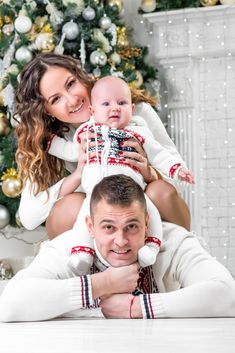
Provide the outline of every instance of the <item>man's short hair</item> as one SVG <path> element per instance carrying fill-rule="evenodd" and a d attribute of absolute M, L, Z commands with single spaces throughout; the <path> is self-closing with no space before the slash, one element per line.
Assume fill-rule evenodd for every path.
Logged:
<path fill-rule="evenodd" d="M 94 209 L 101 200 L 105 200 L 109 204 L 114 205 L 129 206 L 132 202 L 137 201 L 142 205 L 145 213 L 146 213 L 146 202 L 144 192 L 142 189 L 132 178 L 122 174 L 112 175 L 113 176 L 104 177 L 94 188 L 91 195 L 90 204 L 90 213 L 92 218 L 94 215 Z"/>

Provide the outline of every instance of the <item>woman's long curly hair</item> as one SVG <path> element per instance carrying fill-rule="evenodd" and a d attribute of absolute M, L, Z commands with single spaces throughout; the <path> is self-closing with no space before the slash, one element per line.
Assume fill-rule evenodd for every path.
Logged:
<path fill-rule="evenodd" d="M 54 184 L 64 176 L 64 162 L 48 153 L 47 150 L 48 141 L 52 133 L 63 137 L 64 132 L 69 130 L 69 126 L 62 122 L 56 119 L 50 119 L 45 109 L 45 99 L 40 93 L 39 85 L 42 78 L 50 66 L 56 66 L 64 68 L 76 76 L 81 83 L 87 88 L 89 93 L 93 85 L 93 81 L 84 70 L 80 69 L 79 61 L 69 56 L 48 53 L 38 55 L 29 63 L 25 67 L 21 73 L 20 80 L 16 93 L 16 113 L 20 118 L 20 122 L 16 129 L 16 134 L 18 141 L 18 148 L 16 152 L 16 159 L 19 170 L 19 174 L 24 183 L 28 178 L 35 186 L 35 194 L 48 189 L 48 187 Z"/>

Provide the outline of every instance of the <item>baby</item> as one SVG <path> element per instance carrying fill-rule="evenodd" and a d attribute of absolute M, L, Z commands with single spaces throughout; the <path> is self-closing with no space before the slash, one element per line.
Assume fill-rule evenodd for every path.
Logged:
<path fill-rule="evenodd" d="M 190 183 L 194 182 L 192 174 L 174 157 L 156 141 L 144 120 L 140 117 L 131 115 L 135 106 L 132 103 L 130 90 L 126 82 L 119 78 L 111 76 L 107 76 L 97 81 L 92 90 L 91 95 L 91 110 L 92 116 L 89 122 L 84 124 L 77 129 L 74 138 L 73 145 L 65 143 L 67 153 L 70 149 L 70 155 L 78 155 L 78 146 L 81 141 L 80 136 L 85 132 L 95 134 L 95 146 L 91 148 L 87 145 L 87 162 L 83 170 L 81 185 L 87 195 L 73 228 L 71 251 L 70 264 L 74 271 L 80 275 L 84 273 L 93 264 L 94 248 L 97 251 L 96 247 L 88 233 L 85 222 L 85 216 L 89 214 L 89 199 L 94 186 L 105 176 L 116 174 L 125 174 L 131 177 L 144 189 L 146 185 L 142 176 L 138 169 L 130 165 L 125 157 L 125 151 L 131 149 L 123 146 L 123 142 L 135 138 L 146 152 L 148 160 L 153 167 L 161 173 Z M 150 218 L 148 228 L 146 235 L 146 245 L 138 251 L 138 260 L 141 267 L 152 265 L 155 261 L 161 244 L 162 234 L 161 218 L 156 208 L 146 195 L 147 208 Z M 49 152 L 61 158 L 63 157 L 57 153 L 55 147 L 58 142 L 56 135 L 51 142 Z"/>

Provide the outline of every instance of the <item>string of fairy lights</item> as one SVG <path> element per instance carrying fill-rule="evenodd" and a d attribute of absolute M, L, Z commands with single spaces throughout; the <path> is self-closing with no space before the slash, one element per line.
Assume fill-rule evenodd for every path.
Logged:
<path fill-rule="evenodd" d="M 195 47 L 188 47 L 180 55 L 197 60 L 199 72 L 199 103 L 197 121 L 199 136 L 198 146 L 192 146 L 199 150 L 199 169 L 198 174 L 200 187 L 198 195 L 201 219 L 201 234 L 205 240 L 206 244 L 214 256 L 234 273 L 235 261 L 235 147 L 232 138 L 235 124 L 234 89 L 235 68 L 234 57 L 234 52 L 231 47 L 231 41 L 235 39 L 233 20 L 235 12 L 235 6 L 220 6 L 220 8 L 185 10 L 178 10 L 181 14 L 181 20 L 177 19 L 178 26 L 183 26 L 183 31 L 187 34 L 189 43 L 196 43 L 197 58 L 194 54 Z M 157 27 L 148 21 L 148 16 L 139 16 L 139 24 L 145 27 L 149 41 L 150 57 L 152 38 L 159 35 L 164 44 L 166 56 L 163 66 L 171 70 L 171 75 L 167 78 L 174 85 L 177 78 L 176 73 L 177 69 L 172 62 L 172 54 L 167 36 L 176 22 L 176 11 L 163 12 L 165 24 Z M 173 137 L 179 134 L 185 134 L 185 130 L 175 131 L 176 127 L 172 121 L 173 116 L 172 111 L 168 109 L 167 118 L 169 131 Z M 193 83 L 194 77 L 185 66 L 184 77 L 188 82 Z M 198 17 L 198 11 L 201 11 L 200 24 L 195 26 L 194 12 Z M 162 100 L 171 93 L 164 89 Z M 182 97 L 188 93 L 180 90 Z M 216 76 L 214 65 L 219 68 Z M 187 118 L 192 119 L 190 109 Z M 195 193 L 194 187 L 189 191 Z M 169 108 L 165 103 L 164 108 Z M 190 147 L 190 141 L 186 141 Z M 157 56 L 157 52 L 152 55 Z"/>

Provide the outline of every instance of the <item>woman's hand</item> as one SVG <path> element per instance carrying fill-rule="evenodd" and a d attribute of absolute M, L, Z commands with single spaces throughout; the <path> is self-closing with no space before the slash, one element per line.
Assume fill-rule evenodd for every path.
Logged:
<path fill-rule="evenodd" d="M 116 318 L 120 319 L 137 318 L 142 318 L 142 314 L 140 301 L 139 297 L 135 297 L 133 302 L 132 300 L 134 295 L 126 293 L 122 293 L 124 294 L 115 294 L 108 297 L 101 297 L 101 301 L 100 301 L 99 305 L 101 308 L 103 315 L 107 318 Z"/>
<path fill-rule="evenodd" d="M 130 139 L 130 140 L 123 142 L 122 147 L 133 147 L 136 151 L 137 152 L 122 151 L 121 156 L 125 158 L 128 163 L 132 166 L 136 167 L 139 170 L 143 177 L 145 182 L 148 183 L 159 179 L 159 175 L 158 174 L 153 167 L 150 166 L 148 161 L 147 156 L 144 150 L 140 144 L 136 139 Z"/>

